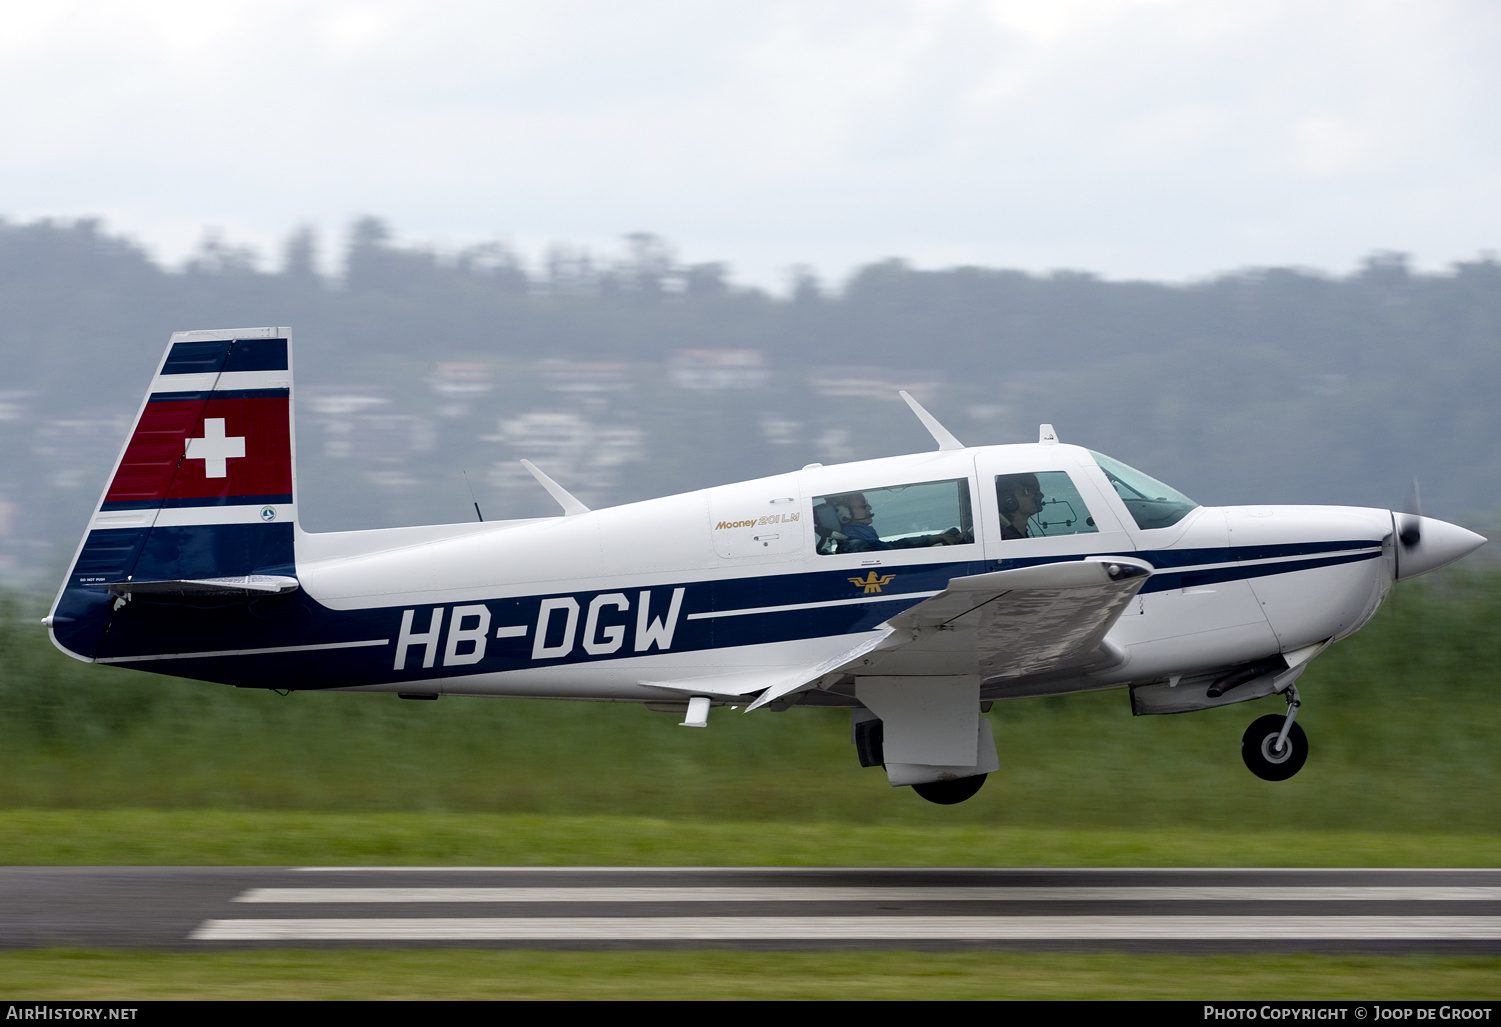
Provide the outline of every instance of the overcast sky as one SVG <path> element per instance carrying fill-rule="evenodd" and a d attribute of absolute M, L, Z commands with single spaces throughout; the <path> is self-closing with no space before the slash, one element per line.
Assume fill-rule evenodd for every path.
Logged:
<path fill-rule="evenodd" d="M 367 212 L 389 219 L 401 240 L 451 247 L 503 237 L 534 258 L 552 241 L 612 250 L 624 232 L 655 231 L 689 261 L 728 261 L 740 281 L 779 285 L 793 264 L 811 265 L 834 282 L 862 263 L 897 255 L 929 268 L 969 263 L 1037 270 L 1078 267 L 1115 277 L 1194 278 L 1249 265 L 1303 265 L 1344 272 L 1378 248 L 1410 252 L 1421 267 L 1440 267 L 1501 246 L 1501 2 L 1478 0 L 578 0 L 455 2 L 392 0 L 134 0 L 128 3 L 0 0 L 0 217 L 100 217 L 170 261 L 182 260 L 211 225 L 272 255 L 293 227 L 312 223 L 336 249 L 351 218 Z"/>

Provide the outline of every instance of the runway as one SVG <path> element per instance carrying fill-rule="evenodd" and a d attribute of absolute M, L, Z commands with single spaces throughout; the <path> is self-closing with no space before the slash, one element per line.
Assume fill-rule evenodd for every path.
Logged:
<path fill-rule="evenodd" d="M 76 946 L 174 949 L 345 946 L 860 948 L 1027 948 L 1201 952 L 1220 951 L 1501 952 L 1501 870 L 1388 870 L 1060 869 L 303 867 L 299 868 L 0 868 L 0 948 Z"/>

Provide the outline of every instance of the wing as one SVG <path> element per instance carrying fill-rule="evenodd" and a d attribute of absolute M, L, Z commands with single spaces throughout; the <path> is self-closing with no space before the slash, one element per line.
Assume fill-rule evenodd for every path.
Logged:
<path fill-rule="evenodd" d="M 975 675 L 986 682 L 1060 673 L 1120 659 L 1104 638 L 1152 573 L 1153 567 L 1142 560 L 1118 557 L 1091 557 L 1081 561 L 1067 561 L 952 579 L 942 592 L 890 619 L 884 626 L 888 633 L 833 667 L 812 668 L 796 682 L 790 678 L 765 690 L 748 711 L 806 688 L 825 675 L 855 670 L 864 675 L 894 676 Z"/>
<path fill-rule="evenodd" d="M 1085 560 L 1055 563 L 954 579 L 943 592 L 889 620 L 894 632 L 873 658 L 870 674 L 919 674 L 978 673 L 983 680 L 1019 678 L 1079 668 L 1102 662 L 1115 655 L 1102 649 L 1104 637 L 1152 573 L 1152 565 L 1136 559 L 1091 557 Z"/>

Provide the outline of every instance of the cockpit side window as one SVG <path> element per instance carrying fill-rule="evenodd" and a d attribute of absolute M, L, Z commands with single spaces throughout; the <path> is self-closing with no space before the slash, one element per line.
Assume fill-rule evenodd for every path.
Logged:
<path fill-rule="evenodd" d="M 1122 463 L 1096 452 L 1090 451 L 1090 455 L 1094 458 L 1140 528 L 1147 529 L 1167 527 L 1176 523 L 1199 505 L 1194 501 L 1166 485 Z"/>
<path fill-rule="evenodd" d="M 1095 521 L 1069 475 L 1061 471 L 1045 471 L 999 475 L 994 478 L 1003 540 L 1054 536 L 1098 532 Z"/>
<path fill-rule="evenodd" d="M 973 521 L 968 479 L 940 481 L 869 488 L 815 497 L 813 511 L 818 554 L 823 555 L 968 544 L 974 542 Z"/>

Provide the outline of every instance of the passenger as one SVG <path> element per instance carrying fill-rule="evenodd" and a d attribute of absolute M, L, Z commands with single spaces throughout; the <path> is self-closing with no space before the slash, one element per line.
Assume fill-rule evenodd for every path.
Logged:
<path fill-rule="evenodd" d="M 1035 473 L 1018 474 L 998 476 L 996 480 L 997 495 L 1000 511 L 1003 540 L 1029 538 L 1029 519 L 1041 511 L 1044 496 Z"/>
<path fill-rule="evenodd" d="M 826 502 L 834 507 L 840 522 L 839 533 L 847 537 L 837 545 L 840 553 L 912 548 L 960 544 L 968 540 L 957 526 L 937 534 L 899 539 L 892 543 L 883 540 L 872 524 L 875 513 L 863 492 L 826 497 Z"/>
<path fill-rule="evenodd" d="M 844 495 L 828 497 L 827 502 L 834 506 L 841 525 L 840 532 L 847 538 L 839 544 L 839 552 L 854 552 L 891 549 L 890 544 L 883 541 L 872 525 L 874 513 L 864 493 L 852 493 Z"/>

